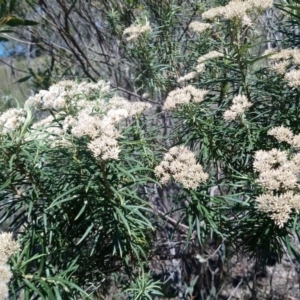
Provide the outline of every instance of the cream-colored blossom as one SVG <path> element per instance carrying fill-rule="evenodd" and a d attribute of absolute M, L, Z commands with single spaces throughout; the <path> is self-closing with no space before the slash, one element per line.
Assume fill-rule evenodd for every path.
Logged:
<path fill-rule="evenodd" d="M 268 49 L 262 54 L 265 55 L 270 55 L 268 58 L 269 60 L 277 62 L 279 61 L 292 59 L 294 60 L 298 58 L 300 53 L 299 50 L 300 49 L 291 49 L 291 48 L 280 50 L 277 48 L 270 48 L 272 49 Z"/>
<path fill-rule="evenodd" d="M 248 108 L 252 106 L 252 103 L 248 101 L 247 97 L 244 95 L 238 95 L 233 98 L 232 104 L 229 110 L 226 110 L 223 115 L 223 116 L 226 121 L 234 120 L 239 116 L 243 114 Z"/>
<path fill-rule="evenodd" d="M 284 75 L 286 72 L 287 67 L 291 64 L 290 63 L 288 60 L 283 60 L 285 61 L 274 62 L 270 67 L 270 69 L 274 70 L 275 72 L 279 74 Z"/>
<path fill-rule="evenodd" d="M 257 197 L 256 201 L 258 205 L 258 209 L 268 214 L 278 227 L 283 227 L 285 223 L 289 220 L 292 210 L 299 211 L 300 195 L 298 194 L 294 194 L 291 190 L 286 192 L 279 195 L 275 195 L 271 193 L 263 194 Z"/>
<path fill-rule="evenodd" d="M 292 146 L 293 148 L 298 149 L 300 148 L 300 134 L 296 135 L 294 135 L 290 129 L 286 127 L 282 126 L 278 126 L 280 127 L 275 127 L 269 130 L 268 133 L 268 134 L 273 136 L 280 142 L 286 142 Z"/>
<path fill-rule="evenodd" d="M 19 244 L 15 241 L 13 240 L 12 233 L 4 233 L 4 232 L 0 234 L 0 300 L 3 299 L 8 299 L 8 289 L 7 285 L 12 277 L 12 275 L 13 275 L 7 262 L 11 255 L 12 255 L 19 250 Z"/>
<path fill-rule="evenodd" d="M 286 151 L 282 151 L 274 148 L 272 150 L 268 151 L 262 150 L 256 151 L 255 155 L 254 156 L 254 161 L 253 165 L 255 170 L 259 172 L 263 172 L 267 170 L 271 170 L 275 166 L 281 165 L 287 162 L 288 160 Z"/>
<path fill-rule="evenodd" d="M 241 20 L 242 26 L 246 26 L 249 27 L 253 25 L 252 19 L 247 15 L 244 15 L 242 19 Z"/>
<path fill-rule="evenodd" d="M 129 116 L 129 112 L 125 109 L 120 108 L 116 109 L 113 109 L 108 111 L 107 114 L 107 118 L 108 116 L 111 120 L 112 124 L 116 124 L 121 121 L 125 119 Z"/>
<path fill-rule="evenodd" d="M 295 53 L 295 50 L 293 49 L 284 49 L 278 52 L 275 51 L 277 50 L 276 48 L 270 53 L 274 53 L 268 58 L 272 61 L 278 62 L 279 61 L 284 60 L 288 60 L 294 57 Z"/>
<path fill-rule="evenodd" d="M 190 189 L 194 189 L 202 182 L 206 181 L 208 178 L 208 174 L 204 172 L 201 165 L 197 164 L 196 159 L 194 153 L 193 153 L 183 146 L 171 148 L 165 155 L 164 160 L 154 169 L 156 176 L 160 178 L 160 183 L 165 184 L 172 178 L 176 181 L 182 184 L 185 188 Z"/>
<path fill-rule="evenodd" d="M 151 108 L 151 104 L 143 102 L 136 102 L 138 101 L 131 102 L 123 98 L 118 96 L 113 96 L 108 102 L 103 104 L 102 110 L 106 113 L 111 110 L 122 109 L 126 110 L 128 114 L 129 117 L 134 117 L 132 116 L 138 115 L 142 113 L 148 109 Z"/>
<path fill-rule="evenodd" d="M 190 80 L 195 78 L 196 76 L 197 78 L 198 72 L 193 71 L 193 72 L 188 73 L 185 75 L 179 78 L 178 80 L 179 84 L 181 82 Z"/>
<path fill-rule="evenodd" d="M 294 148 L 299 149 L 300 147 L 300 134 L 296 135 L 293 136 L 292 145 Z"/>
<path fill-rule="evenodd" d="M 230 20 L 241 20 L 241 21 L 247 17 L 247 12 L 251 9 L 251 5 L 249 2 L 245 1 L 233 0 L 234 1 L 230 1 L 224 8 L 223 15 L 221 16 L 225 19 Z"/>
<path fill-rule="evenodd" d="M 12 273 L 10 269 L 9 265 L 5 264 L 0 264 L 0 282 L 7 284 L 10 280 L 12 276 Z M 0 292 L 1 294 L 1 290 Z"/>
<path fill-rule="evenodd" d="M 108 100 L 105 96 L 110 92 L 109 85 L 103 81 L 96 83 L 92 83 L 82 82 L 78 84 L 71 81 L 63 81 L 53 86 L 47 91 L 42 91 L 36 96 L 34 100 L 30 100 L 28 105 L 40 109 L 48 109 L 53 110 L 55 107 L 52 97 L 59 97 L 65 100 L 65 109 L 59 112 L 52 112 L 55 116 L 50 116 L 33 125 L 31 129 L 33 129 L 28 136 L 27 141 L 36 138 L 50 143 L 50 147 L 59 147 L 72 146 L 74 137 L 80 138 L 85 137 L 89 141 L 88 148 L 92 152 L 95 157 L 100 157 L 104 160 L 111 159 L 118 159 L 118 155 L 120 151 L 117 139 L 121 137 L 121 131 L 125 124 L 124 120 L 130 117 L 138 116 L 152 105 L 142 102 L 131 102 L 121 97 L 116 96 Z"/>
<path fill-rule="evenodd" d="M 189 24 L 189 29 L 190 29 L 197 33 L 201 33 L 206 30 L 213 27 L 212 26 L 212 25 L 208 23 L 205 23 L 197 21 L 194 21 Z"/>
<path fill-rule="evenodd" d="M 95 83 L 82 82 L 76 85 L 73 91 L 74 95 L 82 94 L 86 96 L 90 96 L 92 94 L 100 93 L 98 94 L 103 95 L 110 93 L 110 91 L 111 91 L 109 82 L 105 82 L 104 80 L 101 80 Z"/>
<path fill-rule="evenodd" d="M 208 60 L 211 60 L 217 58 L 223 57 L 224 55 L 223 53 L 216 51 L 212 51 L 198 58 L 198 60 L 197 60 L 199 64 L 200 64 Z"/>
<path fill-rule="evenodd" d="M 6 111 L 0 115 L 0 131 L 4 134 L 10 133 L 14 131 L 22 126 L 26 120 L 26 111 L 23 109 L 11 108 Z"/>
<path fill-rule="evenodd" d="M 268 214 L 278 227 L 283 227 L 285 223 L 289 220 L 292 209 L 291 207 L 286 200 L 288 200 L 288 196 L 286 195 L 275 196 L 271 194 L 262 194 L 255 200 L 258 204 L 258 209 Z"/>
<path fill-rule="evenodd" d="M 88 145 L 88 149 L 92 152 L 95 157 L 99 157 L 105 160 L 111 159 L 118 160 L 118 156 L 120 151 L 117 140 L 112 138 L 108 136 L 103 135 L 103 136 L 97 138 L 91 141 Z"/>
<path fill-rule="evenodd" d="M 284 191 L 298 187 L 299 162 L 299 158 L 297 157 L 288 160 L 287 152 L 276 149 L 273 149 L 269 151 L 260 150 L 255 153 L 254 157 L 254 161 L 253 165 L 255 170 L 259 172 L 259 179 L 256 181 L 266 189 L 270 191 L 275 190 L 280 191 L 284 190 Z"/>
<path fill-rule="evenodd" d="M 45 118 L 39 121 L 34 123 L 31 127 L 31 128 L 36 129 L 38 129 L 45 126 L 49 126 L 54 120 L 54 119 L 53 115 L 50 115 Z"/>
<path fill-rule="evenodd" d="M 215 19 L 219 17 L 223 17 L 225 9 L 225 7 L 221 6 L 222 7 L 218 7 L 212 8 L 206 11 L 202 14 L 202 18 L 205 20 L 209 20 L 213 21 Z"/>
<path fill-rule="evenodd" d="M 201 63 L 197 64 L 197 65 L 195 69 L 198 74 L 203 72 L 205 68 L 205 64 L 204 63 Z"/>
<path fill-rule="evenodd" d="M 273 149 L 269 151 L 260 150 L 255 153 L 253 167 L 259 174 L 257 181 L 259 184 L 263 186 L 267 193 L 261 195 L 256 199 L 259 209 L 269 214 L 270 218 L 274 220 L 275 224 L 280 227 L 283 227 L 285 223 L 289 220 L 291 212 L 295 212 L 299 213 L 300 209 L 300 194 L 295 194 L 295 191 L 299 191 L 299 183 L 298 183 L 300 171 L 300 153 L 295 153 L 288 157 L 287 151 L 282 151 L 277 149 Z M 278 127 L 275 127 L 269 130 L 268 134 L 274 136 L 279 142 L 287 142 L 295 148 L 295 146 L 300 140 L 298 135 L 294 135 L 290 129 L 282 126 Z"/>
<path fill-rule="evenodd" d="M 285 49 L 278 52 L 276 48 L 271 52 L 273 53 L 269 58 L 270 61 L 273 62 L 286 61 L 287 66 L 292 61 L 294 64 L 299 65 L 300 65 L 300 50 L 296 48 L 294 49 Z"/>
<path fill-rule="evenodd" d="M 142 102 L 130 102 L 130 110 L 128 111 L 128 115 L 132 117 L 133 116 L 139 115 L 141 114 L 152 107 L 152 105 L 148 103 Z"/>
<path fill-rule="evenodd" d="M 298 49 L 294 49 L 293 54 L 293 60 L 294 64 L 299 65 L 300 65 L 300 50 Z"/>
<path fill-rule="evenodd" d="M 259 174 L 259 178 L 257 181 L 258 183 L 268 190 L 279 190 L 284 189 L 284 190 L 288 189 L 292 189 L 296 187 L 297 181 L 297 173 L 290 169 L 289 170 L 289 166 L 293 163 L 287 163 L 275 169 L 267 170 L 263 171 Z"/>
<path fill-rule="evenodd" d="M 116 128 L 114 123 L 112 121 L 110 117 L 105 116 L 101 121 L 99 124 L 99 131 L 101 134 L 105 134 L 105 135 L 115 139 L 121 137 L 121 135 L 120 131 Z"/>
<path fill-rule="evenodd" d="M 59 111 L 64 109 L 68 105 L 72 106 L 72 107 L 76 106 L 80 99 L 88 97 L 92 95 L 101 94 L 107 94 L 111 91 L 108 83 L 104 81 L 100 80 L 99 82 L 95 83 L 82 82 L 78 84 L 78 83 L 71 81 L 62 81 L 55 84 L 50 87 L 49 90 L 42 90 L 37 94 L 35 96 L 31 97 L 25 102 L 25 106 L 34 108 L 38 110 L 50 110 Z M 83 102 L 86 104 L 86 101 Z"/>
<path fill-rule="evenodd" d="M 150 31 L 152 30 L 149 24 L 142 25 L 140 24 L 136 25 L 132 24 L 132 25 L 124 30 L 123 35 L 125 38 L 127 42 L 133 41 L 133 42 L 137 41 L 140 36 L 148 32 L 152 32 Z"/>
<path fill-rule="evenodd" d="M 300 153 L 295 153 L 292 158 L 293 159 L 291 159 L 296 168 L 300 171 Z"/>
<path fill-rule="evenodd" d="M 120 108 L 121 109 L 125 109 L 128 111 L 130 111 L 131 108 L 130 101 L 126 100 L 125 98 L 117 96 L 113 96 L 109 101 L 105 103 L 103 108 L 102 108 L 104 112 L 106 112 L 112 109 L 116 109 Z"/>
<path fill-rule="evenodd" d="M 1 283 L 0 281 L 0 300 L 7 300 L 9 295 L 9 291 L 8 287 L 5 283 Z"/>
<path fill-rule="evenodd" d="M 216 7 L 208 10 L 201 15 L 204 20 L 213 20 L 219 18 L 227 20 L 238 21 L 243 23 L 243 25 L 251 25 L 251 20 L 247 14 L 256 13 L 260 13 L 265 10 L 273 6 L 273 1 L 271 0 L 262 1 L 258 0 L 248 0 L 244 1 L 240 0 L 232 0 L 225 6 Z"/>
<path fill-rule="evenodd" d="M 300 64 L 300 50 L 298 49 L 285 49 L 278 52 L 276 52 L 277 48 L 273 51 L 274 55 L 273 53 L 269 58 L 269 62 L 270 60 L 271 64 L 270 68 L 280 74 L 285 74 L 286 72 L 287 67 L 289 67 L 292 63 L 298 65 Z M 299 85 L 298 80 L 299 82 L 299 74 L 295 73 L 292 70 L 290 75 L 288 72 L 285 77 L 287 81 L 291 81 L 290 85 L 294 87 Z"/>
<path fill-rule="evenodd" d="M 287 73 L 286 73 L 284 77 L 286 81 L 287 81 L 289 86 L 295 88 L 300 86 L 300 70 L 294 69 Z"/>
<path fill-rule="evenodd" d="M 67 130 L 77 125 L 78 123 L 78 122 L 73 116 L 69 115 L 65 117 L 63 121 L 63 128 L 66 133 L 67 131 Z"/>
<path fill-rule="evenodd" d="M 171 110 L 175 109 L 178 105 L 182 105 L 191 103 L 199 103 L 203 101 L 208 91 L 200 89 L 198 89 L 190 85 L 188 85 L 188 86 L 171 91 L 167 97 L 165 103 L 163 107 L 164 110 Z"/>
<path fill-rule="evenodd" d="M 78 113 L 77 119 L 77 123 L 76 124 L 71 130 L 72 133 L 75 137 L 80 138 L 84 136 L 88 136 L 92 138 L 94 138 L 98 135 L 101 121 L 100 117 L 96 115 L 91 115 L 86 112 L 86 111 L 83 110 Z"/>
<path fill-rule="evenodd" d="M 292 132 L 289 128 L 282 126 L 278 127 L 274 127 L 268 131 L 268 135 L 272 135 L 273 136 L 280 142 L 286 142 L 290 144 L 292 143 L 293 137 L 294 136 Z"/>
<path fill-rule="evenodd" d="M 247 0 L 247 1 L 252 8 L 253 6 L 253 9 L 260 9 L 258 10 L 263 11 L 265 10 L 273 7 L 273 0 L 263 0 L 265 1 L 259 0 Z"/>
<path fill-rule="evenodd" d="M 17 251 L 19 250 L 19 245 L 13 238 L 12 233 L 2 232 L 0 235 L 0 263 L 6 262 L 9 257 Z"/>

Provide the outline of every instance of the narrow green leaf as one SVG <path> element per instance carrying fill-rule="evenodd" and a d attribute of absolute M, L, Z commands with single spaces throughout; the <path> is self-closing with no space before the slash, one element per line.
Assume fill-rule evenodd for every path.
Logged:
<path fill-rule="evenodd" d="M 37 22 L 30 20 L 22 19 L 15 17 L 11 17 L 5 24 L 12 27 L 19 26 L 31 26 L 38 25 L 38 22 Z"/>
<path fill-rule="evenodd" d="M 94 227 L 94 223 L 92 223 L 87 229 L 84 234 L 76 244 L 77 245 L 81 243 L 83 241 L 93 228 Z"/>

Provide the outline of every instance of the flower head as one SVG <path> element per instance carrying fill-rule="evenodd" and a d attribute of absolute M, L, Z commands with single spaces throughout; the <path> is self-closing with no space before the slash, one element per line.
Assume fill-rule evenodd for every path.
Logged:
<path fill-rule="evenodd" d="M 242 25 L 248 25 L 251 21 L 249 22 L 250 18 L 249 18 L 248 14 L 255 13 L 260 13 L 265 10 L 273 6 L 273 0 L 260 1 L 262 0 L 248 0 L 244 1 L 240 0 L 232 0 L 225 6 L 223 6 L 212 8 L 202 14 L 202 18 L 206 20 L 213 20 L 217 18 L 228 20 L 241 22 L 245 24 Z M 244 21 L 248 19 L 248 21 Z"/>
<path fill-rule="evenodd" d="M 194 72 L 196 71 L 188 73 L 187 74 L 179 78 L 178 81 L 179 83 L 185 81 L 187 81 L 195 78 L 196 76 L 197 78 L 198 72 Z"/>
<path fill-rule="evenodd" d="M 298 186 L 298 178 L 300 163 L 300 153 L 296 154 L 290 159 L 288 159 L 287 151 L 281 151 L 277 149 L 273 149 L 269 151 L 260 150 L 256 152 L 254 158 L 254 169 L 259 172 L 259 177 L 257 181 L 267 192 L 257 197 L 256 201 L 258 205 L 258 209 L 269 214 L 270 218 L 281 228 L 290 218 L 290 214 L 294 211 L 299 212 L 300 208 L 300 194 L 295 194 L 295 190 Z M 269 133 L 282 140 L 283 138 L 282 134 L 286 132 L 289 142 L 292 138 L 292 133 L 287 128 L 281 127 L 271 129 Z"/>
<path fill-rule="evenodd" d="M 223 57 L 224 55 L 223 53 L 216 51 L 212 51 L 198 58 L 198 63 L 200 64 L 208 60 L 211 60 L 217 58 Z"/>
<path fill-rule="evenodd" d="M 171 91 L 167 97 L 167 98 L 163 107 L 164 110 L 172 110 L 176 108 L 177 106 L 192 103 L 201 103 L 208 92 L 209 91 L 198 89 L 190 85 L 188 85 L 188 86 Z"/>
<path fill-rule="evenodd" d="M 4 134 L 6 134 L 12 132 L 21 127 L 24 123 L 26 119 L 26 113 L 25 109 L 23 109 L 11 108 L 6 111 L 0 115 L 0 131 Z"/>
<path fill-rule="evenodd" d="M 155 168 L 155 172 L 156 176 L 160 178 L 160 183 L 165 184 L 172 178 L 176 181 L 182 184 L 185 188 L 190 189 L 194 189 L 202 182 L 206 181 L 209 175 L 203 171 L 202 166 L 196 163 L 196 159 L 194 154 L 186 148 L 182 146 L 171 148 L 165 155 L 164 160 Z"/>
<path fill-rule="evenodd" d="M 208 23 L 204 23 L 196 21 L 194 21 L 189 24 L 189 29 L 190 29 L 199 34 L 212 27 L 212 25 Z"/>
<path fill-rule="evenodd" d="M 290 87 L 296 88 L 300 86 L 300 70 L 294 69 L 287 73 L 286 73 L 284 77 Z"/>
<path fill-rule="evenodd" d="M 0 300 L 2 299 L 4 300 L 8 298 L 8 289 L 7 285 L 12 277 L 12 275 L 13 275 L 7 262 L 10 256 L 19 250 L 19 244 L 15 241 L 13 240 L 12 235 L 11 233 L 1 233 L 0 236 Z"/>
<path fill-rule="evenodd" d="M 42 90 L 37 94 L 33 97 L 31 97 L 25 102 L 25 106 L 31 107 L 37 110 L 49 110 L 60 111 L 64 109 L 68 105 L 72 106 L 72 107 L 76 106 L 80 103 L 79 98 L 82 100 L 97 94 L 108 94 L 110 90 L 109 84 L 101 80 L 99 82 L 95 83 L 82 82 L 78 84 L 78 83 L 71 81 L 62 81 L 55 84 L 50 87 L 49 90 Z M 87 101 L 83 101 L 81 104 L 85 106 Z"/>
<path fill-rule="evenodd" d="M 256 201 L 258 205 L 258 209 L 268 214 L 278 227 L 283 227 L 285 223 L 289 220 L 292 210 L 299 210 L 300 199 L 300 195 L 289 191 L 279 195 L 274 195 L 271 193 L 263 194 L 256 198 Z"/>
<path fill-rule="evenodd" d="M 233 98 L 232 105 L 229 110 L 227 110 L 225 111 L 223 116 L 225 120 L 234 120 L 239 116 L 243 114 L 248 108 L 252 106 L 252 103 L 248 101 L 247 97 L 244 95 L 238 95 Z"/>
<path fill-rule="evenodd" d="M 283 141 L 288 143 L 291 144 L 294 136 L 292 132 L 289 128 L 282 126 L 279 127 L 274 127 L 268 131 L 268 135 L 271 135 L 275 137 L 279 142 L 283 142 Z"/>
<path fill-rule="evenodd" d="M 127 42 L 133 42 L 137 41 L 140 36 L 148 32 L 152 32 L 150 31 L 152 30 L 149 24 L 142 25 L 140 24 L 136 25 L 132 24 L 132 25 L 124 30 L 123 35 L 125 38 Z"/>
<path fill-rule="evenodd" d="M 13 239 L 12 233 L 10 233 L 2 232 L 0 235 L 0 263 L 6 262 L 10 256 L 19 250 L 19 244 L 15 241 Z"/>
<path fill-rule="evenodd" d="M 91 141 L 88 145 L 88 149 L 92 152 L 95 157 L 100 157 L 104 160 L 112 159 L 117 160 L 118 160 L 118 156 L 120 151 L 117 140 L 111 137 L 103 135 L 103 136 L 97 138 Z"/>

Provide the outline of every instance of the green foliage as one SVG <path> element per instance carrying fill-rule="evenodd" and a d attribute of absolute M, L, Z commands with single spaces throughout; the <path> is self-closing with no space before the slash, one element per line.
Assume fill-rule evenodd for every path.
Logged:
<path fill-rule="evenodd" d="M 149 300 L 153 299 L 157 296 L 164 296 L 161 292 L 160 283 L 151 279 L 151 274 L 145 274 L 143 268 L 140 275 L 140 276 L 136 278 L 136 280 L 124 291 L 126 298 L 126 299 L 135 300 Z"/>
<path fill-rule="evenodd" d="M 29 70 L 29 76 L 22 78 L 18 83 L 34 77 L 34 89 L 47 89 L 54 82 L 53 77 L 88 78 L 95 82 L 100 76 L 110 81 L 112 86 L 132 100 L 149 100 L 154 106 L 144 114 L 128 115 L 115 123 L 120 132 L 117 141 L 120 151 L 118 159 L 105 159 L 92 153 L 91 144 L 95 137 L 86 134 L 79 137 L 67 126 L 66 119 L 71 122 L 92 105 L 89 117 L 111 117 L 105 107 L 112 101 L 112 95 L 100 92 L 98 87 L 91 93 L 79 92 L 65 97 L 66 103 L 63 108 L 47 107 L 48 100 L 61 101 L 60 94 L 49 95 L 41 92 L 37 112 L 27 107 L 26 118 L 21 127 L 7 133 L 4 121 L 1 136 L 0 168 L 1 172 L 0 202 L 1 214 L 0 224 L 7 224 L 10 230 L 17 233 L 22 250 L 10 259 L 14 277 L 10 285 L 12 299 L 18 299 L 20 292 L 24 293 L 26 299 L 86 299 L 109 294 L 109 288 L 119 286 L 125 299 L 154 299 L 159 296 L 175 295 L 187 299 L 216 299 L 222 291 L 222 265 L 227 258 L 222 251 L 226 248 L 254 259 L 258 267 L 280 262 L 285 252 L 299 260 L 296 244 L 300 236 L 298 214 L 299 208 L 277 203 L 276 199 L 290 191 L 299 196 L 298 176 L 294 185 L 276 175 L 275 182 L 280 181 L 280 185 L 271 189 L 266 186 L 269 177 L 261 178 L 261 172 L 255 165 L 258 153 L 268 153 L 273 149 L 282 151 L 290 161 L 297 156 L 299 148 L 285 137 L 281 139 L 269 133 L 270 129 L 282 126 L 289 129 L 295 137 L 300 134 L 299 115 L 300 88 L 289 81 L 286 75 L 299 66 L 290 57 L 278 59 L 287 61 L 283 72 L 277 72 L 272 54 L 259 52 L 260 46 L 266 49 L 267 42 L 259 24 L 264 10 L 258 2 L 246 11 L 249 19 L 239 16 L 227 17 L 225 13 L 204 21 L 212 26 L 203 32 L 192 32 L 189 27 L 192 21 L 199 20 L 208 7 L 198 1 L 131 1 L 99 3 L 93 3 L 95 11 L 101 11 L 103 18 L 101 25 L 93 27 L 98 35 L 100 53 L 96 60 L 90 45 L 83 43 L 84 50 L 77 48 L 84 26 L 71 13 L 78 11 L 77 2 L 67 2 L 70 7 L 59 4 L 69 25 L 55 24 L 60 30 L 61 38 L 70 48 L 53 51 L 52 64 L 60 63 L 58 67 L 36 72 Z M 182 144 L 196 153 L 197 161 L 209 175 L 209 179 L 194 189 L 185 188 L 184 179 L 157 183 L 154 173 L 162 158 L 173 161 L 164 154 L 171 148 Z M 276 6 L 290 15 L 284 24 L 286 29 L 299 26 L 299 0 Z M 174 269 L 167 279 L 154 267 L 156 260 L 169 260 Z M 283 44 L 292 47 L 298 44 L 299 35 L 295 29 L 292 34 L 280 29 Z M 168 178 L 175 178 L 185 167 L 191 174 L 192 168 L 187 158 L 184 165 L 174 165 Z M 35 126 L 33 116 L 45 113 L 54 118 L 48 124 Z M 249 105 L 236 113 L 232 108 L 237 96 L 244 97 Z M 171 99 L 178 103 L 174 110 L 166 109 L 164 100 L 181 91 L 180 97 Z M 273 196 L 273 204 L 264 209 L 259 197 L 266 194 Z M 272 173 L 285 163 L 276 160 L 274 155 L 272 163 L 264 165 Z M 203 100 L 192 94 L 190 85 L 198 91 L 202 89 L 207 91 Z M 130 35 L 130 26 L 135 26 L 131 38 L 124 36 L 125 28 Z M 22 24 L 18 18 L 6 24 L 12 26 Z M 52 11 L 42 4 L 45 13 L 52 17 Z M 227 5 L 231 1 L 219 1 L 214 5 Z M 124 113 L 117 103 L 113 102 L 119 114 Z M 38 5 L 30 0 L 30 8 L 37 9 Z M 89 127 L 93 122 L 86 118 L 84 126 Z M 101 73 L 97 63 L 103 58 Z M 181 78 L 195 70 L 189 79 Z M 83 100 L 86 106 L 78 109 Z M 76 67 L 71 67 L 75 56 Z M 200 63 L 206 64 L 202 71 Z M 289 212 L 284 217 L 284 208 Z"/>
<path fill-rule="evenodd" d="M 34 21 L 24 19 L 16 17 L 14 14 L 16 10 L 16 6 L 18 1 L 14 0 L 1 0 L 0 3 L 0 34 L 3 33 L 9 33 L 14 32 L 11 30 L 7 28 L 19 26 L 28 26 L 37 25 L 38 23 Z M 2 42 L 8 41 L 8 38 L 2 36 L 1 35 L 0 40 Z"/>
<path fill-rule="evenodd" d="M 27 120 L 21 128 L 1 137 L 1 182 L 5 183 L 1 187 L 1 223 L 11 219 L 9 224 L 10 230 L 21 233 L 19 241 L 23 250 L 14 260 L 12 266 L 16 276 L 11 284 L 12 295 L 17 299 L 19 290 L 25 290 L 26 300 L 36 296 L 46 299 L 78 299 L 75 297 L 87 297 L 100 287 L 104 290 L 101 283 L 111 273 L 122 270 L 130 273 L 136 264 L 146 259 L 151 245 L 151 238 L 153 227 L 148 219 L 151 212 L 149 205 L 136 193 L 144 184 L 152 180 L 149 176 L 151 170 L 144 166 L 142 156 L 145 151 L 151 151 L 145 143 L 141 125 L 134 122 L 122 132 L 120 160 L 107 161 L 97 160 L 87 148 L 88 138 L 69 139 L 70 147 L 52 146 L 58 134 L 50 130 L 62 127 L 64 118 L 59 114 L 46 130 L 42 125 L 34 130 L 30 110 L 27 110 Z M 140 137 L 132 140 L 130 127 Z M 94 286 L 88 294 L 80 286 L 87 289 L 90 283 Z"/>

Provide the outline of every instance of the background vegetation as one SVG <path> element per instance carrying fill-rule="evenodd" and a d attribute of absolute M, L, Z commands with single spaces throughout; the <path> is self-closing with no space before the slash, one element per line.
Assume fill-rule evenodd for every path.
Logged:
<path fill-rule="evenodd" d="M 298 173 L 299 125 L 299 31 L 300 1 L 254 1 L 188 1 L 124 0 L 120 1 L 46 0 L 7 1 L 1 0 L 1 38 L 12 47 L 20 42 L 21 50 L 2 60 L 3 82 L 7 82 L 2 88 L 3 111 L 12 106 L 20 108 L 1 114 L 1 172 L 0 223 L 4 231 L 12 231 L 21 248 L 9 260 L 13 276 L 9 283 L 10 299 L 165 299 L 284 299 L 299 298 L 299 290 L 288 291 L 274 288 L 269 269 L 286 259 L 295 271 L 292 280 L 298 281 L 299 261 Z M 118 157 L 108 158 L 91 151 L 93 142 L 102 140 L 108 149 L 118 151 Z M 163 182 L 158 168 L 162 161 L 176 160 L 180 161 L 175 169 L 162 168 L 171 180 Z M 181 162 L 173 147 L 183 146 L 194 153 L 196 164 L 189 154 Z M 200 174 L 199 165 L 203 167 L 203 176 L 194 189 L 187 185 Z M 272 197 L 269 203 L 261 199 L 265 195 Z M 6 76 L 7 69 L 14 75 L 13 80 Z M 208 27 L 202 30 L 196 25 Z M 278 153 L 284 156 L 280 162 Z"/>

